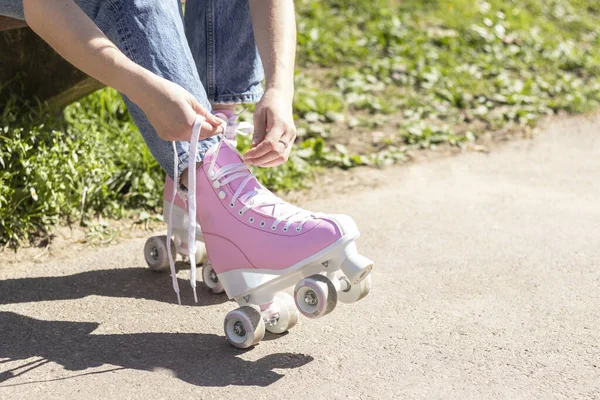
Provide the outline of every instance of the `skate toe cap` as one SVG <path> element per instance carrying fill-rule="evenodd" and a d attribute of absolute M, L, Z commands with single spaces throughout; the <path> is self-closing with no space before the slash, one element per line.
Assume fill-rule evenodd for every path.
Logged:
<path fill-rule="evenodd" d="M 353 218 L 347 215 L 339 214 L 330 214 L 322 217 L 322 219 L 333 225 L 340 237 L 349 236 L 355 238 L 360 235 L 358 228 Z"/>

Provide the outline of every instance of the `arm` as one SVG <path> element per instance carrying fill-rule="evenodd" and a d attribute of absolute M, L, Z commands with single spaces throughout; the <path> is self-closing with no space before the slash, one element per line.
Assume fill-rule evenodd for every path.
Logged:
<path fill-rule="evenodd" d="M 296 28 L 294 4 L 292 0 L 249 0 L 254 33 L 266 76 L 266 89 L 274 88 L 285 90 L 287 95 L 293 95 L 293 83 L 296 47 Z"/>
<path fill-rule="evenodd" d="M 105 84 L 116 89 L 128 97 L 142 108 L 159 135 L 165 140 L 189 140 L 195 115 L 206 113 L 193 96 L 179 86 L 156 75 L 133 62 L 115 46 L 73 0 L 23 0 L 26 21 L 31 28 L 63 57 L 76 67 Z M 217 133 L 215 127 L 206 125 L 202 130 L 208 135 Z M 214 118 L 214 125 L 218 126 L 219 122 Z M 209 114 L 208 122 L 213 120 Z"/>
<path fill-rule="evenodd" d="M 294 68 L 296 48 L 296 32 L 295 13 L 293 0 L 249 0 L 253 29 L 259 53 L 264 67 L 266 79 L 265 94 L 258 104 L 254 115 L 255 131 L 253 141 L 255 147 L 247 152 L 245 156 L 247 162 L 256 165 L 266 167 L 276 166 L 284 163 L 287 159 L 296 136 L 296 132 L 293 120 L 292 107 L 294 88 Z"/>

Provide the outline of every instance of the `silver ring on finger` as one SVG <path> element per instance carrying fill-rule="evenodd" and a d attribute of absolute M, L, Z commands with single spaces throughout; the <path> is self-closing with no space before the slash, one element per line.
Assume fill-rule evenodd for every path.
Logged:
<path fill-rule="evenodd" d="M 282 143 L 284 146 L 284 150 L 287 150 L 289 146 L 289 143 L 283 140 L 279 140 L 279 143 Z"/>

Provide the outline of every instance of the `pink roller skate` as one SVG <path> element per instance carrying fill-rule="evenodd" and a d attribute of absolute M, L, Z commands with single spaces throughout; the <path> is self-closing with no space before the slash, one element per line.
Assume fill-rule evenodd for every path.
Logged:
<path fill-rule="evenodd" d="M 228 296 L 238 302 L 239 308 L 227 314 L 224 324 L 225 335 L 231 344 L 242 349 L 257 344 L 263 337 L 266 330 L 275 333 L 285 332 L 297 324 L 298 312 L 310 318 L 320 318 L 333 310 L 338 300 L 350 303 L 365 297 L 370 289 L 370 272 L 374 263 L 358 253 L 355 241 L 360 235 L 354 220 L 347 216 L 313 213 L 291 205 L 280 199 L 261 185 L 243 162 L 241 155 L 225 139 L 209 150 L 195 176 L 197 181 L 190 185 L 189 190 L 195 189 L 198 204 L 197 219 L 201 225 L 209 259 L 219 280 Z"/>
<path fill-rule="evenodd" d="M 224 323 L 225 336 L 232 345 L 239 348 L 248 348 L 261 341 L 266 330 L 279 335 L 295 326 L 300 313 L 310 318 L 320 318 L 331 312 L 339 301 L 350 304 L 363 298 L 370 292 L 373 262 L 358 253 L 355 241 L 360 235 L 354 220 L 347 216 L 313 213 L 294 206 L 280 199 L 261 185 L 243 162 L 241 156 L 228 140 L 222 140 L 207 152 L 200 169 L 192 159 L 188 169 L 188 198 L 186 203 L 176 195 L 171 182 L 167 182 L 165 191 L 165 219 L 170 220 L 168 238 L 173 231 L 175 239 L 173 247 L 181 254 L 189 254 L 192 269 L 191 283 L 195 290 L 195 242 L 203 237 L 210 262 L 203 267 L 203 281 L 209 289 L 217 285 L 241 306 L 226 315 Z M 196 120 L 190 152 L 195 152 L 202 120 Z M 180 295 L 172 259 L 171 268 L 174 290 Z M 174 252 L 166 244 L 166 236 L 162 248 Z M 166 268 L 166 262 L 161 258 L 161 267 Z M 196 227 L 197 222 L 202 226 L 202 230 Z M 187 239 L 184 231 L 187 225 Z M 145 254 L 153 254 L 151 249 Z"/>

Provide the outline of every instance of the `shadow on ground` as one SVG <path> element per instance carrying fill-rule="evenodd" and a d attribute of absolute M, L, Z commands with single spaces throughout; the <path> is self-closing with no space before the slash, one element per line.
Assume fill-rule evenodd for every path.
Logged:
<path fill-rule="evenodd" d="M 267 386 L 284 377 L 273 369 L 291 369 L 300 367 L 312 361 L 312 357 L 306 355 L 289 353 L 271 354 L 256 361 L 247 361 L 237 357 L 243 352 L 229 346 L 223 337 L 211 334 L 193 333 L 153 333 L 98 335 L 91 334 L 100 324 L 94 323 L 38 320 L 10 312 L 0 312 L 0 389 L 4 386 L 13 386 L 7 381 L 27 373 L 49 362 L 56 362 L 69 371 L 82 371 L 108 364 L 121 368 L 151 371 L 158 369 L 169 369 L 174 376 L 193 385 L 222 387 L 230 385 L 253 386 Z M 3 371 L 2 364 L 23 359 L 24 364 Z"/>
<path fill-rule="evenodd" d="M 177 299 L 172 287 L 170 273 L 158 273 L 142 268 L 126 268 L 91 271 L 60 277 L 46 277 L 0 280 L 0 305 L 30 302 L 77 299 L 92 295 L 115 297 L 137 298 L 170 303 L 176 303 Z M 178 279 L 182 294 L 181 298 L 184 304 L 205 306 L 223 303 L 227 301 L 226 295 L 217 295 L 207 292 L 198 282 L 198 303 L 194 304 L 189 281 Z"/>

